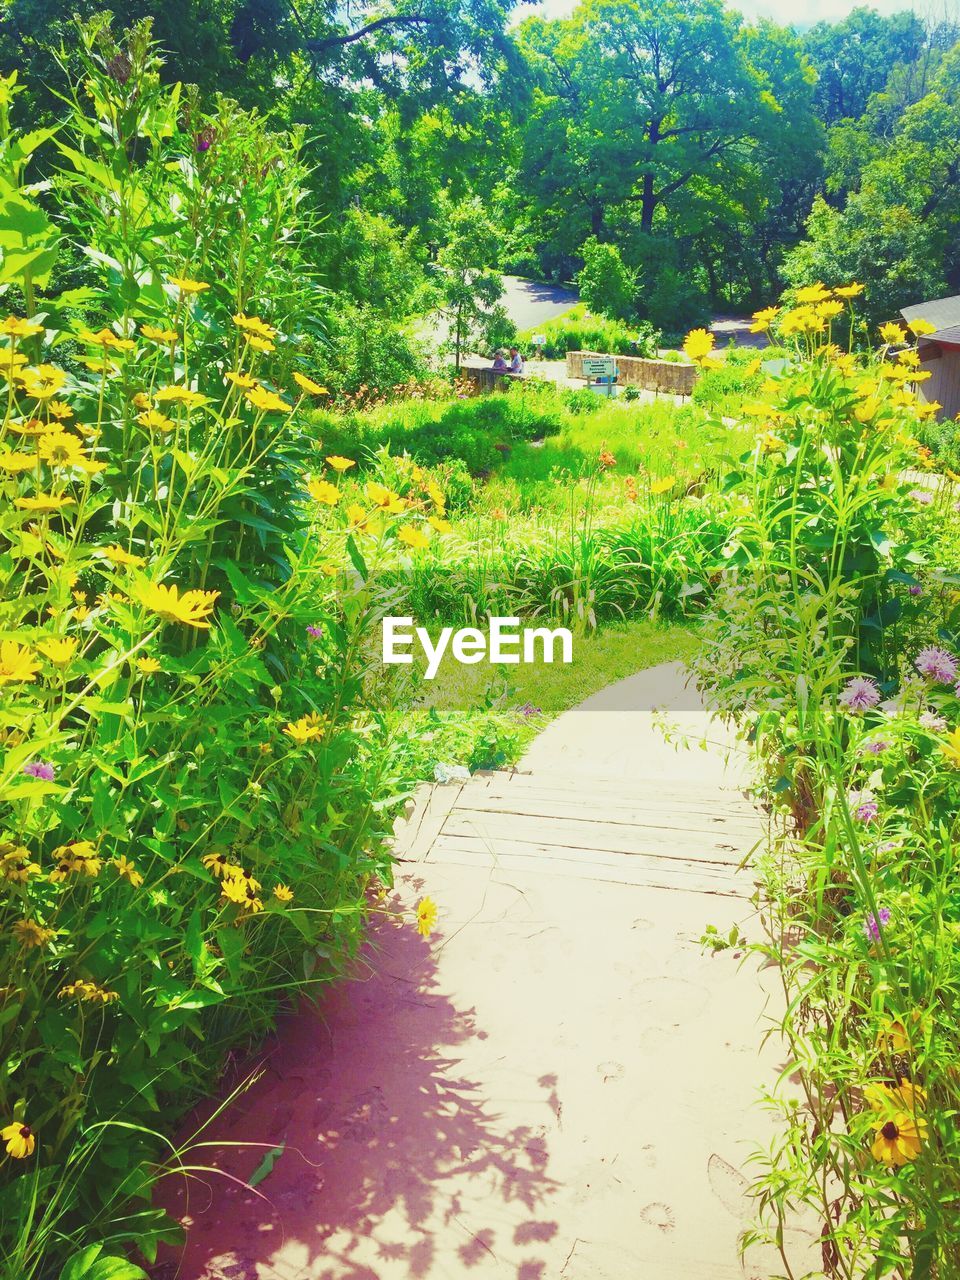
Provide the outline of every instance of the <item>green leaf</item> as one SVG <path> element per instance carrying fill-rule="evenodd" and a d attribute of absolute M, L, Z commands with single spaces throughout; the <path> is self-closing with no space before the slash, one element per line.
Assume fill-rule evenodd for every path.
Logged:
<path fill-rule="evenodd" d="M 272 1149 L 266 1153 L 260 1163 L 251 1175 L 248 1181 L 249 1187 L 256 1187 L 272 1172 L 277 1161 L 284 1152 L 285 1146 L 281 1145 Z"/>

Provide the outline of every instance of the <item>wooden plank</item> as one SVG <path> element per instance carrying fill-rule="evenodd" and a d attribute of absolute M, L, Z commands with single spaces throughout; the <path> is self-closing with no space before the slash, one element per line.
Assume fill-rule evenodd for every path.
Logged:
<path fill-rule="evenodd" d="M 454 808 L 443 825 L 441 833 L 444 837 L 475 836 L 495 843 L 530 844 L 557 849 L 577 849 L 589 852 L 602 851 L 617 854 L 656 854 L 660 856 L 738 866 L 755 842 L 725 838 L 722 832 L 706 833 L 688 830 L 676 822 L 672 825 L 650 826 L 616 824 L 560 817 L 492 812 L 481 814 L 464 813 Z"/>
<path fill-rule="evenodd" d="M 587 802 L 615 807 L 655 807 L 659 810 L 670 808 L 687 811 L 749 815 L 759 822 L 761 818 L 754 806 L 736 790 L 702 786 L 680 789 L 666 781 L 648 780 L 618 787 L 594 785 L 593 780 L 571 779 L 569 783 L 544 783 L 519 775 L 504 775 L 500 777 L 475 778 L 464 785 L 460 801 L 486 805 L 490 801 L 523 798 L 548 803 L 556 800 L 562 802 Z"/>
<path fill-rule="evenodd" d="M 697 830 L 706 834 L 722 832 L 727 837 L 735 835 L 751 844 L 759 837 L 761 830 L 759 815 L 752 811 L 712 810 L 691 807 L 667 806 L 653 798 L 613 804 L 589 795 L 539 798 L 522 793 L 500 795 L 493 791 L 482 793 L 465 789 L 455 805 L 456 812 L 473 814 L 500 813 L 519 815 L 544 815 L 554 818 L 567 818 L 621 825 L 669 825 L 672 821 L 688 830 Z"/>
<path fill-rule="evenodd" d="M 676 890 L 729 897 L 749 897 L 752 887 L 749 880 L 708 864 L 698 863 L 694 866 L 685 861 L 643 856 L 607 855 L 591 853 L 578 858 L 574 850 L 559 850 L 545 846 L 503 846 L 493 850 L 486 841 L 442 835 L 430 852 L 429 861 L 505 871 L 560 875 L 642 887 Z"/>

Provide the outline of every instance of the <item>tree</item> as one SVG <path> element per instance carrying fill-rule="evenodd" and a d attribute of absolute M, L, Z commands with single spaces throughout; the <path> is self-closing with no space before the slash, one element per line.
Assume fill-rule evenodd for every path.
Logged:
<path fill-rule="evenodd" d="M 503 292 L 502 278 L 490 267 L 497 259 L 498 235 L 478 198 L 473 198 L 457 203 L 445 202 L 446 244 L 439 250 L 437 267 L 438 284 L 442 299 L 442 311 L 450 327 L 450 343 L 455 369 L 459 373 L 464 352 L 471 341 L 481 337 L 487 325 L 502 326 L 503 313 L 497 306 Z"/>
<path fill-rule="evenodd" d="M 583 300 L 594 314 L 608 316 L 612 318 L 625 321 L 635 317 L 637 282 L 635 274 L 624 264 L 619 250 L 615 245 L 602 243 L 591 237 L 581 248 L 584 265 L 577 276 L 577 283 Z"/>
<path fill-rule="evenodd" d="M 805 36 L 803 44 L 817 73 L 815 105 L 819 118 L 828 125 L 846 118 L 858 118 L 864 113 L 871 95 L 883 89 L 892 68 L 899 63 L 916 64 L 925 43 L 925 25 L 914 13 L 902 12 L 884 17 L 872 9 L 856 8 L 838 23 L 819 22 Z"/>

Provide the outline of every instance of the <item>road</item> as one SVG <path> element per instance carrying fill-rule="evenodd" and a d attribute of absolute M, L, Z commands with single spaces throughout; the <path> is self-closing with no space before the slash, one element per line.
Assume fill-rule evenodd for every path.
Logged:
<path fill-rule="evenodd" d="M 504 292 L 502 302 L 509 316 L 520 330 L 530 329 L 556 318 L 566 312 L 580 300 L 577 292 L 512 276 L 503 276 Z"/>

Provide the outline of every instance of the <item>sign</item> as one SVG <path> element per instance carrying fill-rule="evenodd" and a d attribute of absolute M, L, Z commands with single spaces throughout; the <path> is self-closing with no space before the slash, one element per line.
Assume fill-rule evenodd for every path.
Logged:
<path fill-rule="evenodd" d="M 537 334 L 532 336 L 531 341 L 532 345 L 541 347 L 546 345 L 546 337 L 542 334 Z"/>
<path fill-rule="evenodd" d="M 598 378 L 613 378 L 616 373 L 616 362 L 612 356 L 583 356 L 582 361 L 582 376 L 587 379 Z"/>

